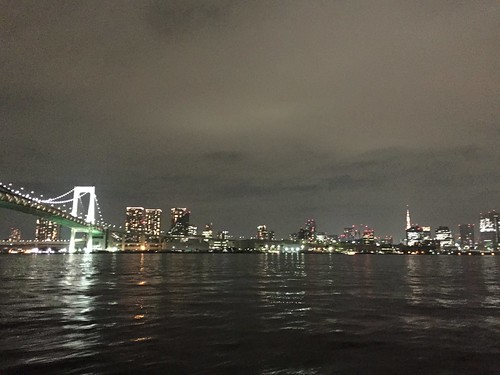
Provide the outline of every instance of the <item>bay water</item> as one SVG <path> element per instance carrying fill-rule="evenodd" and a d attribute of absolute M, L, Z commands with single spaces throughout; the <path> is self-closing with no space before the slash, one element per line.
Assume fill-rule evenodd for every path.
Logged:
<path fill-rule="evenodd" d="M 0 255 L 0 374 L 134 374 L 139 373 L 194 374 L 500 374 L 500 256 L 441 256 L 290 254 L 113 254 Z"/>

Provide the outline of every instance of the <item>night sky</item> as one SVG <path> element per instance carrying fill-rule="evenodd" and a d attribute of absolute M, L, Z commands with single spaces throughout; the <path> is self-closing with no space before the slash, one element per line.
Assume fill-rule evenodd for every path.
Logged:
<path fill-rule="evenodd" d="M 168 229 L 169 207 L 189 207 L 193 224 L 214 223 L 215 230 L 228 229 L 232 235 L 254 235 L 257 225 L 265 224 L 282 238 L 299 229 L 308 218 L 316 218 L 319 232 L 340 233 L 345 225 L 368 224 L 379 235 L 403 236 L 406 205 L 410 206 L 413 222 L 434 227 L 447 224 L 454 231 L 458 223 L 477 223 L 481 212 L 500 208 L 500 115 L 499 2 L 422 0 L 413 2 L 371 1 L 1 1 L 0 6 L 0 180 L 48 195 L 56 196 L 78 185 L 95 185 L 105 218 L 110 223 L 123 225 L 126 206 L 160 207 L 165 211 L 164 229 Z M 11 225 L 32 225 L 33 218 L 0 209 L 0 235 L 7 236 Z M 24 237 L 34 237 L 30 228 Z"/>

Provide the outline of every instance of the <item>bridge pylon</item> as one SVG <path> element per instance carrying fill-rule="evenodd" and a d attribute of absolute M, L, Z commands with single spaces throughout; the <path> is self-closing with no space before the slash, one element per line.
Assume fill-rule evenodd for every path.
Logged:
<path fill-rule="evenodd" d="M 85 221 L 91 224 L 95 224 L 95 202 L 96 204 L 95 186 L 74 186 L 73 197 L 71 216 L 72 215 L 76 217 L 78 216 L 78 204 L 82 195 L 89 194 L 89 202 L 86 216 Z M 71 234 L 69 248 L 69 252 L 76 252 L 76 238 L 78 233 L 83 233 L 87 235 L 86 242 L 86 251 L 89 252 L 93 249 L 93 243 L 92 228 L 90 225 L 88 229 L 78 228 L 71 228 Z"/>

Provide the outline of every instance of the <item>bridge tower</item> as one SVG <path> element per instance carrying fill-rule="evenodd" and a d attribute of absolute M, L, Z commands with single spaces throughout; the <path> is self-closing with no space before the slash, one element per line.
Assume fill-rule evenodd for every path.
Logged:
<path fill-rule="evenodd" d="M 82 195 L 89 194 L 89 202 L 86 216 L 85 221 L 91 224 L 95 224 L 95 202 L 96 204 L 95 186 L 75 186 L 74 189 L 71 215 L 78 217 L 78 203 Z M 75 246 L 77 233 L 87 233 L 86 251 L 89 252 L 91 251 L 93 246 L 92 228 L 90 225 L 87 229 L 71 228 L 71 234 L 69 248 L 69 252 L 75 252 L 76 248 Z"/>

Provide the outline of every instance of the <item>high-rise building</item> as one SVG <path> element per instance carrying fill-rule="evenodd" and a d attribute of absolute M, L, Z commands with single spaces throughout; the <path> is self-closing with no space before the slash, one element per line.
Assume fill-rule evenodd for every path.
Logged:
<path fill-rule="evenodd" d="M 144 207 L 126 207 L 126 219 L 125 223 L 126 241 L 131 242 L 140 242 L 140 237 L 144 234 L 146 225 Z"/>
<path fill-rule="evenodd" d="M 161 232 L 161 219 L 162 209 L 145 209 L 144 214 L 145 221 L 145 226 L 144 231 L 146 235 L 159 236 Z"/>
<path fill-rule="evenodd" d="M 126 207 L 126 219 L 125 224 L 126 238 L 127 242 L 139 242 L 143 236 L 159 236 L 161 232 L 161 217 L 162 209 L 152 209 L 150 208 L 146 209 L 142 207 Z"/>
<path fill-rule="evenodd" d="M 11 231 L 8 240 L 11 242 L 19 242 L 21 239 L 21 230 L 17 228 L 11 228 Z"/>
<path fill-rule="evenodd" d="M 265 225 L 259 225 L 257 228 L 257 239 L 262 240 L 266 240 L 268 239 L 268 235 L 267 226 Z"/>
<path fill-rule="evenodd" d="M 473 249 L 475 245 L 475 241 L 474 224 L 460 224 L 459 227 L 459 239 L 460 245 L 462 249 Z"/>
<path fill-rule="evenodd" d="M 441 248 L 454 246 L 453 245 L 453 239 L 451 231 L 447 226 L 439 226 L 436 230 L 435 234 L 435 238 Z"/>
<path fill-rule="evenodd" d="M 315 219 L 311 219 L 308 219 L 305 224 L 305 229 L 306 229 L 308 234 L 308 238 L 310 241 L 314 241 L 316 237 L 316 231 L 317 229 Z"/>
<path fill-rule="evenodd" d="M 431 227 L 429 226 L 423 226 L 421 227 L 422 231 L 422 240 L 425 242 L 429 242 L 432 240 Z"/>
<path fill-rule="evenodd" d="M 36 222 L 35 235 L 35 241 L 59 241 L 60 237 L 60 225 L 56 223 L 46 219 L 42 218 L 38 218 Z"/>
<path fill-rule="evenodd" d="M 409 227 L 411 228 L 406 229 L 406 242 L 408 246 L 414 246 L 422 244 L 423 240 L 423 233 L 422 228 L 417 225 L 413 226 Z"/>
<path fill-rule="evenodd" d="M 171 208 L 171 225 L 170 234 L 175 235 L 184 235 L 184 236 L 188 234 L 189 223 L 190 211 L 186 208 Z"/>
<path fill-rule="evenodd" d="M 362 238 L 363 244 L 368 245 L 374 244 L 375 242 L 374 230 L 367 227 L 366 226 L 363 232 L 363 236 Z"/>
<path fill-rule="evenodd" d="M 498 245 L 500 241 L 499 240 L 500 228 L 499 215 L 495 211 L 491 211 L 486 214 L 480 214 L 480 229 L 479 227 L 480 235 L 480 242 L 482 246 L 495 249 Z"/>

